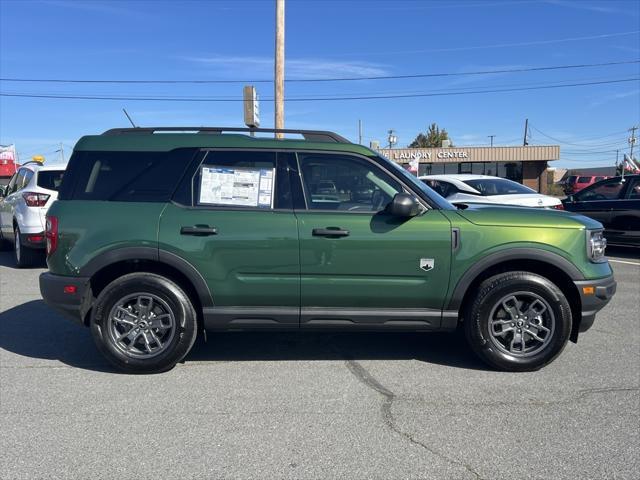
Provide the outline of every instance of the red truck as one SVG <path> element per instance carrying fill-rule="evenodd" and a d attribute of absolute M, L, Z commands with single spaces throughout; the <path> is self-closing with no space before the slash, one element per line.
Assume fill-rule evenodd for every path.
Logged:
<path fill-rule="evenodd" d="M 610 178 L 609 176 L 601 175 L 571 175 L 562 183 L 562 187 L 565 194 L 570 195 L 576 193 L 586 187 L 594 183 L 604 179 Z"/>

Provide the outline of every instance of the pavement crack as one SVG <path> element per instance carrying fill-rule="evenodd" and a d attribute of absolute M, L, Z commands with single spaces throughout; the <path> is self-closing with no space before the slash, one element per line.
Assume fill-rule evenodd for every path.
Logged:
<path fill-rule="evenodd" d="M 628 387 L 611 387 L 599 388 L 583 389 L 578 391 L 576 397 L 578 399 L 588 395 L 598 394 L 602 394 L 618 392 L 636 392 L 640 391 L 640 387 L 636 386 L 630 386 Z"/>
<path fill-rule="evenodd" d="M 415 438 L 409 433 L 402 430 L 399 426 L 393 415 L 392 410 L 393 403 L 397 397 L 394 393 L 383 385 L 364 367 L 359 362 L 349 359 L 344 361 L 347 368 L 356 378 L 361 383 L 370 389 L 381 395 L 383 399 L 381 406 L 381 415 L 384 422 L 387 427 L 413 444 L 446 461 L 451 464 L 464 468 L 478 480 L 483 480 L 479 473 L 474 470 L 470 465 L 447 455 L 431 447 Z"/>

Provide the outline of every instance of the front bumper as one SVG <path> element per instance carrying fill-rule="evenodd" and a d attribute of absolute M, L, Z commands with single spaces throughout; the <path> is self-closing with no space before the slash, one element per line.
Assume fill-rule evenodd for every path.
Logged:
<path fill-rule="evenodd" d="M 79 324 L 84 325 L 84 320 L 88 311 L 90 310 L 93 297 L 89 282 L 89 278 L 83 277 L 72 277 L 56 275 L 49 272 L 44 272 L 39 276 L 40 291 L 45 303 L 69 317 Z M 76 291 L 72 291 L 74 286 Z"/>
<path fill-rule="evenodd" d="M 617 284 L 613 275 L 600 279 L 594 280 L 574 281 L 581 298 L 582 314 L 579 331 L 584 332 L 591 328 L 595 320 L 596 313 L 609 303 L 616 291 Z"/>

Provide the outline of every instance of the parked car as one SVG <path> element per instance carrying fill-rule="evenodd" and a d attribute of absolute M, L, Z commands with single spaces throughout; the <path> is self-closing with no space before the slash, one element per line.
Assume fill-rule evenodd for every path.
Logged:
<path fill-rule="evenodd" d="M 32 265 L 37 259 L 42 257 L 45 247 L 45 214 L 57 197 L 57 192 L 64 174 L 64 168 L 56 166 L 42 166 L 41 164 L 28 162 L 19 168 L 6 186 L 0 188 L 0 244 L 13 246 L 16 265 L 21 268 Z"/>
<path fill-rule="evenodd" d="M 606 256 L 601 224 L 584 216 L 551 210 L 475 205 L 459 210 L 398 165 L 363 146 L 354 144 L 331 132 L 297 131 L 305 140 L 259 138 L 237 134 L 239 129 L 185 128 L 182 134 L 171 128 L 117 129 L 78 140 L 55 202 L 47 213 L 47 272 L 40 275 L 40 290 L 46 302 L 90 328 L 98 349 L 118 368 L 130 372 L 160 372 L 171 368 L 189 352 L 199 330 L 233 330 L 452 331 L 463 328 L 471 348 L 492 367 L 512 371 L 536 370 L 556 359 L 567 343 L 592 326 L 596 314 L 615 294 L 616 284 Z M 331 206 L 315 199 L 310 186 L 324 180 L 339 183 L 341 194 Z M 375 192 L 370 196 L 351 195 L 364 187 Z M 269 129 L 256 129 L 254 133 L 274 133 Z"/>
<path fill-rule="evenodd" d="M 541 194 L 532 189 L 514 181 L 498 177 L 482 175 L 460 174 L 452 174 L 450 175 L 435 175 L 419 176 L 420 179 L 453 204 L 469 204 L 484 203 L 533 207 L 562 209 L 562 202 L 557 198 Z"/>
<path fill-rule="evenodd" d="M 564 181 L 560 183 L 562 187 L 565 194 L 570 195 L 576 193 L 581 190 L 595 183 L 610 177 L 606 176 L 598 176 L 588 175 L 584 176 L 576 175 L 572 175 L 567 177 Z"/>
<path fill-rule="evenodd" d="M 605 236 L 609 244 L 640 247 L 640 175 L 636 174 L 622 177 L 615 177 L 601 181 L 590 186 L 573 195 L 568 196 L 563 202 L 566 210 L 576 212 L 592 218 L 602 223 L 605 229 Z"/>

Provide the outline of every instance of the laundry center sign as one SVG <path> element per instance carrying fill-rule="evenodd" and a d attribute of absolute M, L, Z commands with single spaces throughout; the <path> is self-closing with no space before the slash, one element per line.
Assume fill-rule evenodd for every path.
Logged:
<path fill-rule="evenodd" d="M 392 160 L 408 162 L 412 161 L 432 161 L 434 157 L 441 160 L 452 159 L 469 159 L 469 152 L 466 151 L 456 150 L 451 151 L 447 150 L 436 151 L 436 152 L 424 150 L 397 150 L 389 153 Z"/>

